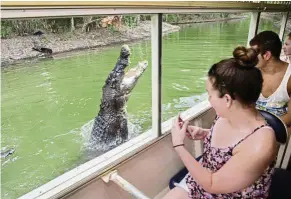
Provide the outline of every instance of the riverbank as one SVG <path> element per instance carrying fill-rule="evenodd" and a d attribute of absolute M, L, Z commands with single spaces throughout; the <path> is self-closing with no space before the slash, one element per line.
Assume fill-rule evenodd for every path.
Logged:
<path fill-rule="evenodd" d="M 115 45 L 136 42 L 145 39 L 149 39 L 151 34 L 151 21 L 141 21 L 139 25 L 133 28 L 130 28 L 125 25 L 121 27 L 120 31 L 114 31 L 113 29 L 103 28 L 97 29 L 93 31 L 85 33 L 80 30 L 59 34 L 50 33 L 46 34 L 47 40 L 48 40 L 47 47 L 53 49 L 53 53 L 54 57 L 59 57 L 76 53 L 80 53 L 81 51 L 101 49 Z M 3 67 L 27 61 L 37 60 L 39 53 L 31 49 L 33 45 L 31 36 L 27 36 L 23 37 L 20 36 L 7 39 L 1 39 L 1 66 Z M 181 27 L 186 27 L 195 23 L 203 23 L 242 19 L 249 16 L 246 14 L 237 15 L 230 15 L 225 18 L 219 18 L 205 19 L 197 18 L 184 19 L 177 23 L 173 22 L 171 24 L 163 22 L 163 34 L 179 31 Z M 280 21 L 275 18 L 278 17 L 269 14 L 263 13 L 262 18 L 275 20 L 274 24 L 279 27 Z M 291 23 L 289 19 L 285 30 L 289 32 L 291 31 Z"/>
<path fill-rule="evenodd" d="M 261 18 L 272 21 L 276 27 L 280 28 L 281 26 L 281 24 L 282 16 L 277 14 L 278 13 L 262 13 L 261 16 Z M 285 32 L 287 32 L 287 33 L 291 32 L 291 17 L 289 17 L 285 28 Z"/>
<path fill-rule="evenodd" d="M 59 54 L 89 49 L 93 49 L 110 45 L 116 44 L 127 43 L 135 41 L 149 38 L 151 34 L 151 21 L 142 21 L 137 27 L 131 28 L 124 26 L 121 27 L 120 31 L 114 31 L 106 28 L 93 31 L 86 33 L 79 31 L 75 31 L 74 33 L 56 34 L 47 34 L 46 37 L 48 41 L 47 47 L 53 49 L 53 55 L 59 55 Z M 11 64 L 19 63 L 22 61 L 27 61 L 32 60 L 38 58 L 38 52 L 30 50 L 33 46 L 32 41 L 32 36 L 28 36 L 24 37 L 17 37 L 9 39 L 2 39 L 1 52 L 1 66 L 7 66 Z M 180 27 L 176 25 L 172 25 L 167 23 L 163 23 L 163 34 L 167 34 L 173 32 L 179 31 Z"/>
<path fill-rule="evenodd" d="M 59 57 L 67 54 L 78 53 L 85 50 L 96 49 L 102 49 L 109 46 L 126 43 L 129 43 L 145 39 L 149 39 L 151 34 L 151 21 L 141 21 L 137 27 L 131 28 L 124 26 L 121 27 L 120 31 L 115 31 L 105 28 L 85 33 L 80 30 L 62 34 L 55 34 L 51 33 L 46 35 L 47 41 L 48 39 L 47 47 L 53 49 L 53 53 L 54 57 Z M 21 36 L 7 39 L 2 39 L 1 52 L 1 66 L 4 67 L 13 64 L 21 63 L 25 61 L 30 61 L 38 59 L 39 53 L 31 50 L 32 46 L 32 36 L 20 37 Z M 163 34 L 166 34 L 178 31 L 187 24 L 222 21 L 244 18 L 246 17 L 242 15 L 241 17 L 234 16 L 226 18 L 209 19 L 193 21 L 184 21 L 176 25 L 163 22 Z"/>

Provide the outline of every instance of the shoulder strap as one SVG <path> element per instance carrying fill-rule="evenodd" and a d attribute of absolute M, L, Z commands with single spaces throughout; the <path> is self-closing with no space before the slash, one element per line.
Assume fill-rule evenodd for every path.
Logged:
<path fill-rule="evenodd" d="M 246 139 L 253 134 L 258 130 L 264 127 L 269 126 L 269 124 L 266 124 L 262 125 L 254 129 L 251 133 L 246 136 L 233 146 L 233 148 L 234 148 Z"/>
<path fill-rule="evenodd" d="M 210 138 L 211 140 L 212 136 L 213 129 L 216 123 L 219 118 L 219 117 L 220 116 L 216 115 L 211 127 L 210 132 Z"/>

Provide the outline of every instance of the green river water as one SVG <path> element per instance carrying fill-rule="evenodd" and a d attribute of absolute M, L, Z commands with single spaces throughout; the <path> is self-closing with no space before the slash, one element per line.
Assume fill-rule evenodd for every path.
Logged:
<path fill-rule="evenodd" d="M 16 153 L 1 161 L 1 198 L 9 199 L 16 198 L 47 182 L 84 162 L 83 152 L 85 132 L 83 126 L 95 117 L 98 112 L 102 87 L 107 76 L 114 66 L 120 50 L 120 45 L 97 52 L 91 51 L 79 55 L 34 63 L 28 63 L 3 69 L 1 73 L 2 85 L 1 150 L 11 147 L 16 147 Z M 238 45 L 246 45 L 249 25 L 249 19 L 235 21 L 212 23 L 198 24 L 185 28 L 178 32 L 167 35 L 163 39 L 162 105 L 163 109 L 163 121 L 207 98 L 204 85 L 208 68 L 214 63 L 221 59 L 230 57 L 234 48 Z M 129 114 L 129 122 L 136 128 L 136 133 L 131 133 L 131 138 L 151 127 L 151 64 L 146 71 L 133 91 L 128 103 L 127 110 Z M 137 61 L 146 59 L 151 61 L 151 48 L 150 41 L 142 41 L 129 46 L 132 50 L 131 63 L 133 67 Z M 271 22 L 265 22 L 260 25 L 260 30 L 271 30 L 278 31 Z"/>

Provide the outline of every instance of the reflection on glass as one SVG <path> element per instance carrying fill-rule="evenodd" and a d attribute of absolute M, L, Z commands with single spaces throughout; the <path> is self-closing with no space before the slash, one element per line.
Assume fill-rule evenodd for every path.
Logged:
<path fill-rule="evenodd" d="M 246 45 L 247 41 L 250 18 L 242 20 L 235 20 L 223 22 L 216 22 L 200 24 L 194 24 L 183 29 L 176 33 L 172 33 L 165 37 L 163 41 L 163 47 L 162 98 L 162 110 L 163 122 L 181 112 L 186 110 L 200 102 L 207 99 L 207 95 L 205 89 L 205 81 L 207 77 L 207 72 L 211 65 L 222 59 L 231 57 L 233 49 L 239 45 Z M 261 23 L 264 28 L 272 28 L 272 23 L 262 20 Z"/>

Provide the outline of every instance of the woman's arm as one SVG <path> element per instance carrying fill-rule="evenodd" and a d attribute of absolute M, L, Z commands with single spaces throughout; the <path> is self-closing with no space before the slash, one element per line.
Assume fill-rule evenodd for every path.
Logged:
<path fill-rule="evenodd" d="M 196 126 L 191 126 L 189 125 L 187 129 L 189 130 L 185 132 L 187 133 L 186 134 L 189 139 L 196 140 L 202 140 L 209 134 L 210 130 L 211 129 L 204 129 L 200 127 Z"/>
<path fill-rule="evenodd" d="M 272 161 L 276 152 L 276 143 L 275 136 L 273 130 L 266 128 L 264 128 L 259 130 L 247 140 L 245 141 L 244 146 L 240 145 L 239 151 L 220 169 L 217 172 L 213 173 L 202 167 L 191 155 L 183 146 L 177 147 L 175 149 L 178 154 L 191 175 L 200 186 L 206 191 L 210 193 L 215 194 L 229 193 L 241 190 L 249 186 L 257 180 Z"/>
<path fill-rule="evenodd" d="M 291 124 L 291 100 L 289 100 L 288 103 L 288 110 L 286 114 L 280 117 L 280 119 L 284 122 L 286 126 L 290 126 Z"/>
<path fill-rule="evenodd" d="M 211 129 L 204 129 L 200 127 L 194 126 L 190 126 L 190 125 L 187 127 L 188 131 L 186 133 L 188 138 L 190 139 L 197 140 L 201 140 L 203 139 L 209 134 L 210 130 Z"/>

